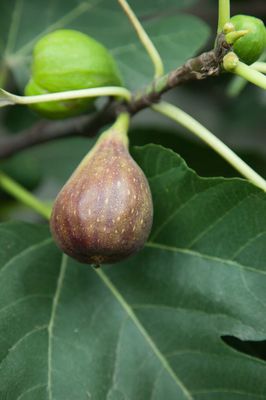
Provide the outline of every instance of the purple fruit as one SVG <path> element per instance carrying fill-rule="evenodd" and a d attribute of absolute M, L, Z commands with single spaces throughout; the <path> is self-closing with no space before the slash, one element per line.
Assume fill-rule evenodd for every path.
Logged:
<path fill-rule="evenodd" d="M 62 189 L 55 200 L 50 223 L 51 231 L 57 245 L 67 254 L 81 262 L 91 264 L 99 265 L 103 263 L 113 263 L 121 260 L 133 254 L 143 247 L 149 235 L 152 226 L 153 208 L 151 193 L 147 180 L 143 172 L 130 155 L 128 149 L 128 140 L 126 134 L 115 125 L 100 136 L 96 144 L 84 159 Z"/>

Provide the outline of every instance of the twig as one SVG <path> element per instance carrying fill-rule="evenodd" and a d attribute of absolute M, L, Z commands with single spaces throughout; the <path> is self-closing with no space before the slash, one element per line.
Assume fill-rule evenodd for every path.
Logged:
<path fill-rule="evenodd" d="M 35 124 L 30 128 L 23 131 L 15 135 L 6 134 L 0 137 L 0 160 L 11 156 L 25 149 L 47 142 L 54 140 L 63 139 L 67 137 L 81 136 L 92 137 L 96 135 L 101 127 L 113 121 L 115 117 L 115 113 L 111 112 L 112 108 L 109 103 L 108 106 L 99 112 L 91 116 L 85 115 L 61 121 L 53 121 L 43 120 Z"/>
<path fill-rule="evenodd" d="M 162 94 L 177 86 L 189 81 L 196 80 L 201 80 L 211 76 L 218 76 L 221 71 L 221 66 L 223 58 L 231 48 L 225 41 L 224 35 L 219 35 L 214 50 L 204 53 L 197 57 L 188 60 L 184 65 L 154 81 L 143 90 L 135 94 L 128 103 L 123 103 L 117 99 L 110 102 L 100 111 L 93 115 L 86 115 L 62 121 L 50 121 L 38 123 L 30 128 L 15 135 L 4 135 L 0 136 L 0 159 L 4 159 L 30 147 L 53 140 L 67 137 L 78 136 L 92 137 L 96 135 L 101 128 L 110 123 L 113 122 L 118 113 L 122 110 L 129 112 L 132 116 L 153 104 L 158 102 Z"/>

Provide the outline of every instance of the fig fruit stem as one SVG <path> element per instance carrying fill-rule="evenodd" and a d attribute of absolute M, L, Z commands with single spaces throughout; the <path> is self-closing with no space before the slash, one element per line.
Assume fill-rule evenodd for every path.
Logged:
<path fill-rule="evenodd" d="M 233 73 L 241 77 L 259 87 L 265 90 L 266 90 L 266 77 L 263 73 L 258 71 L 251 66 L 249 66 L 239 60 L 236 54 L 232 52 L 230 52 L 224 57 L 223 62 L 223 66 L 226 71 L 229 72 Z"/>
<path fill-rule="evenodd" d="M 9 105 L 22 104 L 34 104 L 44 102 L 50 102 L 55 101 L 75 99 L 95 97 L 104 96 L 112 96 L 120 98 L 130 102 L 132 96 L 130 91 L 122 87 L 111 86 L 109 87 L 104 87 L 76 90 L 45 94 L 41 95 L 33 96 L 21 96 L 15 95 L 4 90 L 5 89 L 0 89 L 0 107 Z"/>
<path fill-rule="evenodd" d="M 40 201 L 33 195 L 16 182 L 11 178 L 4 173 L 5 172 L 0 171 L 0 187 L 6 192 L 22 203 L 34 210 L 39 214 L 48 220 L 50 218 L 51 208 Z"/>
<path fill-rule="evenodd" d="M 159 53 L 138 19 L 126 0 L 118 0 L 119 3 L 130 21 L 134 28 L 140 40 L 147 52 L 154 66 L 154 77 L 157 78 L 161 77 L 164 73 L 164 66 L 161 58 Z"/>
<path fill-rule="evenodd" d="M 166 102 L 162 102 L 158 104 L 153 106 L 152 105 L 153 110 L 168 117 L 184 127 L 197 136 L 211 147 L 215 151 L 221 156 L 239 172 L 243 176 L 255 185 L 265 191 L 266 191 L 266 181 L 258 174 L 237 155 L 233 151 L 211 132 L 192 117 L 177 107 L 170 104 Z"/>
<path fill-rule="evenodd" d="M 265 90 L 266 90 L 266 77 L 263 73 L 258 71 L 247 65 L 242 62 L 239 61 L 239 62 L 232 72 L 239 76 L 240 76 L 248 81 L 261 88 Z"/>
<path fill-rule="evenodd" d="M 227 95 L 230 97 L 237 97 L 245 87 L 247 85 L 248 81 L 240 76 L 234 76 L 227 89 Z M 266 63 L 262 61 L 257 61 L 259 62 L 256 62 L 250 66 L 251 68 L 264 74 L 266 74 Z"/>
<path fill-rule="evenodd" d="M 259 61 L 255 62 L 255 63 L 251 65 L 251 68 L 255 70 L 264 74 L 266 74 L 266 62 Z"/>
<path fill-rule="evenodd" d="M 113 130 L 123 138 L 127 137 L 126 138 L 127 142 L 128 145 L 128 142 L 127 133 L 129 129 L 130 119 L 130 114 L 127 112 L 121 112 L 118 116 L 114 124 L 112 125 L 111 129 Z"/>
<path fill-rule="evenodd" d="M 218 34 L 222 32 L 226 23 L 228 23 L 230 19 L 230 0 L 219 0 L 218 17 L 218 30 L 217 28 Z"/>
<path fill-rule="evenodd" d="M 112 132 L 117 136 L 119 136 L 120 140 L 124 143 L 127 148 L 129 144 L 128 136 L 127 135 L 129 127 L 130 121 L 130 114 L 127 112 L 121 112 L 118 116 L 116 120 L 110 128 L 103 133 L 99 139 L 99 141 L 100 141 L 104 140 L 106 136 L 107 136 Z"/>

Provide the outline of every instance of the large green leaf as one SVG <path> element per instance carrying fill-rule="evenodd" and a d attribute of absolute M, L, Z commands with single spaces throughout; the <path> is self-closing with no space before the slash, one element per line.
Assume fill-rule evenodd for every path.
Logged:
<path fill-rule="evenodd" d="M 17 0 L 2 0 L 1 5 L 0 28 L 0 37 L 2 42 L 0 48 L 3 60 L 10 66 L 20 86 L 24 86 L 29 77 L 30 55 L 35 41 L 49 31 L 61 28 L 72 28 L 80 30 L 103 42 L 111 51 L 117 60 L 122 72 L 126 85 L 131 88 L 136 88 L 152 80 L 152 66 L 132 27 L 119 6 L 116 0 L 72 0 L 64 1 L 54 0 L 48 3 L 42 0 L 29 1 Z M 136 10 L 140 18 L 152 11 L 152 16 L 144 19 L 143 23 L 155 44 L 162 54 L 167 70 L 177 67 L 201 48 L 207 39 L 208 31 L 206 25 L 195 17 L 183 15 L 177 15 L 176 9 L 185 5 L 189 5 L 194 1 L 186 0 L 140 1 L 131 2 L 132 7 L 136 6 Z M 167 14 L 167 10 L 173 10 L 172 15 Z M 165 13 L 160 17 L 161 10 Z"/>
<path fill-rule="evenodd" d="M 150 240 L 142 251 L 125 262 L 97 270 L 69 259 L 57 250 L 46 227 L 14 222 L 0 225 L 0 400 L 43 400 L 136 400 L 184 400 L 241 400 L 266 399 L 265 362 L 233 350 L 222 341 L 221 336 L 231 335 L 244 340 L 266 340 L 265 306 L 266 302 L 266 209 L 265 194 L 241 179 L 206 179 L 198 177 L 175 153 L 153 145 L 135 151 L 134 155 L 148 176 L 153 194 L 155 209 L 154 227 Z"/>

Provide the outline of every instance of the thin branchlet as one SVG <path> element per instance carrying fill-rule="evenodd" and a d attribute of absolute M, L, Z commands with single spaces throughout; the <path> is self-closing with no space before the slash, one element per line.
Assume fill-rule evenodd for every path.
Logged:
<path fill-rule="evenodd" d="M 103 109 L 92 115 L 84 115 L 63 121 L 42 121 L 23 131 L 15 135 L 11 135 L 5 134 L 0 137 L 0 159 L 4 159 L 30 147 L 53 140 L 62 138 L 79 136 L 88 137 L 92 137 L 96 135 L 101 128 L 114 121 L 117 115 L 122 111 L 127 111 L 133 116 L 144 109 L 159 101 L 164 93 L 182 84 L 195 80 L 202 80 L 211 77 L 218 76 L 222 70 L 222 61 L 224 56 L 231 50 L 231 46 L 226 43 L 224 35 L 221 34 L 217 36 L 215 48 L 209 52 L 205 52 L 198 56 L 188 60 L 185 64 L 163 76 L 155 80 L 145 88 L 134 95 L 131 101 L 127 103 L 116 100 L 109 101 Z"/>

